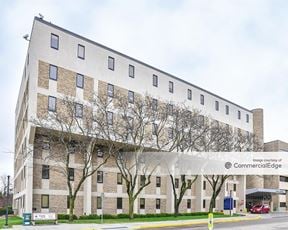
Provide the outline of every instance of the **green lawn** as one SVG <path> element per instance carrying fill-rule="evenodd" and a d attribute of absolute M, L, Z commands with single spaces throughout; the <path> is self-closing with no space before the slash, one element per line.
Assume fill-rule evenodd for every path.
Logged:
<path fill-rule="evenodd" d="M 13 225 L 18 225 L 22 224 L 23 220 L 22 222 L 22 218 L 15 216 L 9 216 L 8 220 L 8 224 L 10 228 Z M 5 222 L 5 217 L 0 217 L 0 229 L 4 228 Z"/>
<path fill-rule="evenodd" d="M 117 223 L 138 222 L 149 222 L 162 221 L 185 220 L 200 219 L 204 219 L 208 217 L 205 215 L 200 215 L 198 216 L 181 216 L 175 217 L 171 216 L 167 217 L 149 217 L 135 218 L 132 220 L 127 219 L 129 218 L 108 219 L 104 219 L 104 223 Z M 21 225 L 23 221 L 22 222 L 22 218 L 14 216 L 9 216 L 9 217 L 8 223 L 10 228 L 13 225 Z M 88 223 L 95 223 L 99 224 L 101 223 L 101 219 L 77 219 L 79 220 L 74 220 L 73 224 Z M 1 230 L 4 226 L 5 222 L 5 218 L 0 218 L 0 228 Z M 214 214 L 214 218 L 226 217 L 230 217 L 230 216 L 219 214 Z M 62 223 L 68 223 L 68 220 L 60 220 L 57 222 Z M 48 222 L 40 222 L 42 223 L 37 223 L 40 224 L 44 224 Z M 236 214 L 234 214 L 234 216 L 239 216 Z"/>

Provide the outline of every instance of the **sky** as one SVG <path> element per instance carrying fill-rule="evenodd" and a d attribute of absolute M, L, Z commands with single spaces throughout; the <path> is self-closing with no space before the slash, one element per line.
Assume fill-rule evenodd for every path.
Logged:
<path fill-rule="evenodd" d="M 30 34 L 34 16 L 40 13 L 44 15 L 44 19 L 121 52 L 168 72 L 249 109 L 264 108 L 264 137 L 266 142 L 278 139 L 288 142 L 288 13 L 288 1 L 284 0 L 133 0 L 83 0 L 79 1 L 67 0 L 14 0 L 8 1 L 0 0 L 0 60 L 1 78 L 0 91 L 1 95 L 0 132 L 0 174 L 13 174 L 14 130 L 14 113 L 23 70 L 28 43 L 22 38 L 24 34 Z"/>

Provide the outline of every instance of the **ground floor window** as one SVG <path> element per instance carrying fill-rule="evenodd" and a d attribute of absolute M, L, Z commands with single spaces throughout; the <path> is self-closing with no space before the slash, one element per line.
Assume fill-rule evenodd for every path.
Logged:
<path fill-rule="evenodd" d="M 160 209 L 161 207 L 161 200 L 160 199 L 156 199 L 156 209 Z"/>
<path fill-rule="evenodd" d="M 117 198 L 117 209 L 122 209 L 122 198 Z"/>
<path fill-rule="evenodd" d="M 49 195 L 41 195 L 41 208 L 49 208 Z"/>

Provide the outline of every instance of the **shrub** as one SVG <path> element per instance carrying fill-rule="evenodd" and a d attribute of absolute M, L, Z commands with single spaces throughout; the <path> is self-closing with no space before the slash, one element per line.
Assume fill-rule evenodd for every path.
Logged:
<path fill-rule="evenodd" d="M 0 216 L 1 216 L 6 214 L 6 207 L 2 207 L 4 208 L 0 208 Z M 14 213 L 12 209 L 12 207 L 8 207 L 8 214 L 13 214 Z"/>
<path fill-rule="evenodd" d="M 105 214 L 103 216 L 104 219 L 117 219 L 117 215 Z"/>
<path fill-rule="evenodd" d="M 89 215 L 83 215 L 78 218 L 81 219 L 98 219 L 101 217 L 96 214 L 91 214 Z"/>
<path fill-rule="evenodd" d="M 69 220 L 69 214 L 58 214 L 58 220 Z M 73 215 L 73 220 L 74 220 L 78 219 L 76 215 L 74 213 Z"/>

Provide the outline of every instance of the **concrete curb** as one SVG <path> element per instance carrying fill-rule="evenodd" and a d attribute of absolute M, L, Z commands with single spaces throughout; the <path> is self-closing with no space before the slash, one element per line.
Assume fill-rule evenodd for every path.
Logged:
<path fill-rule="evenodd" d="M 138 226 L 137 226 L 131 229 L 142 229 L 157 228 L 168 227 L 187 226 L 192 225 L 207 224 L 207 219 L 202 219 L 204 220 L 194 221 L 187 221 L 183 222 L 179 221 L 179 223 L 175 222 L 176 223 L 165 223 L 149 224 Z M 232 218 L 227 217 L 227 219 L 219 219 L 215 218 L 214 221 L 214 223 L 228 223 L 246 221 L 253 221 L 262 219 L 261 216 L 257 216 L 255 217 L 237 217 L 232 219 Z"/>

